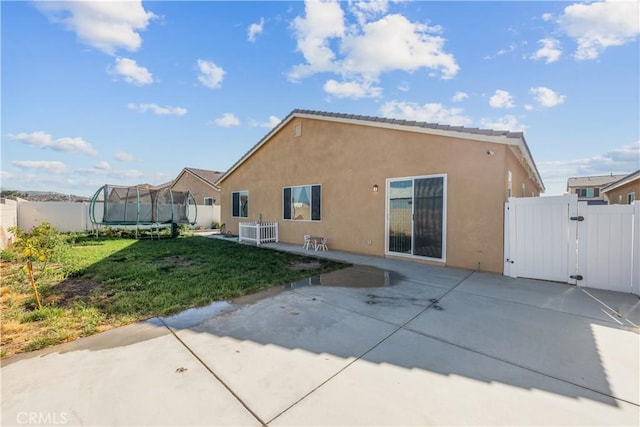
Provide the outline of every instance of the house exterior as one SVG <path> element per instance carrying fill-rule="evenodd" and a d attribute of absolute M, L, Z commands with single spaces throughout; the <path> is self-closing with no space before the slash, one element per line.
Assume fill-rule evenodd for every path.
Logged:
<path fill-rule="evenodd" d="M 508 197 L 537 196 L 545 189 L 522 133 L 447 126 L 435 124 L 302 110 L 294 110 L 223 175 L 216 184 L 221 188 L 221 217 L 228 231 L 238 233 L 239 223 L 259 220 L 279 222 L 279 241 L 303 245 L 303 235 L 327 237 L 330 249 L 370 255 L 407 258 L 436 264 L 498 272 L 503 272 L 504 205 Z"/>
<path fill-rule="evenodd" d="M 608 204 L 603 194 L 601 194 L 601 190 L 608 185 L 624 177 L 626 175 L 611 175 L 572 177 L 568 178 L 567 183 L 567 193 L 572 194 L 578 194 L 578 201 L 586 201 L 590 204 Z"/>
<path fill-rule="evenodd" d="M 620 179 L 602 188 L 601 192 L 610 204 L 631 204 L 636 200 L 640 199 L 640 169 L 628 175 L 624 176 Z"/>
<path fill-rule="evenodd" d="M 185 167 L 176 178 L 171 185 L 171 189 L 175 191 L 190 191 L 198 205 L 220 205 L 220 189 L 216 186 L 215 182 L 222 176 L 222 172 L 186 167 Z"/>

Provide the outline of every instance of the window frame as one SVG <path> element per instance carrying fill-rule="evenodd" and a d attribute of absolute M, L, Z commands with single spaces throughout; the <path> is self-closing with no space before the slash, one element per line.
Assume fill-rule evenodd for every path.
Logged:
<path fill-rule="evenodd" d="M 288 186 L 282 187 L 282 201 L 281 199 L 282 215 L 283 221 L 306 222 L 322 222 L 323 213 L 322 212 L 323 207 L 322 196 L 322 184 L 307 184 L 303 185 Z M 288 189 L 290 194 L 294 188 L 300 188 L 307 187 L 310 200 L 309 211 L 310 209 L 310 219 L 299 219 L 291 218 L 292 214 L 291 205 L 289 200 L 289 208 L 288 210 L 290 218 L 286 218 L 287 209 L 285 208 L 286 192 Z M 314 187 L 319 189 L 318 201 L 320 206 L 314 211 L 314 202 L 313 191 Z M 313 219 L 316 211 L 318 215 L 318 219 Z"/>
<path fill-rule="evenodd" d="M 249 216 L 248 208 L 249 192 L 248 190 L 240 190 L 231 192 L 231 211 L 232 209 L 231 216 L 233 218 L 248 218 Z M 240 203 L 243 192 L 246 196 L 247 204 L 245 215 L 242 215 L 242 206 Z M 235 215 L 236 211 L 236 207 L 234 197 L 237 193 L 238 197 L 238 204 L 237 209 L 238 215 Z"/>
<path fill-rule="evenodd" d="M 385 254 L 390 256 L 432 261 L 439 263 L 446 263 L 447 259 L 447 236 L 448 202 L 448 173 L 439 174 L 419 175 L 412 176 L 389 178 L 386 179 L 385 213 L 385 246 L 384 248 Z M 392 182 L 412 180 L 412 189 L 415 184 L 415 180 L 422 179 L 433 179 L 435 178 L 443 178 L 442 237 L 442 244 L 441 248 L 442 254 L 442 258 L 437 258 L 413 254 L 414 250 L 414 244 L 413 240 L 415 236 L 414 229 L 415 220 L 414 209 L 415 194 L 412 190 L 411 213 L 412 243 L 412 254 L 397 252 L 390 251 L 389 238 L 390 204 L 389 195 L 391 194 L 390 187 Z"/>
<path fill-rule="evenodd" d="M 627 204 L 631 205 L 636 199 L 635 191 L 627 193 Z"/>
<path fill-rule="evenodd" d="M 206 206 L 211 206 L 215 205 L 215 198 L 213 197 L 203 197 L 203 204 Z M 207 203 L 208 200 L 212 201 L 210 202 L 212 203 Z"/>

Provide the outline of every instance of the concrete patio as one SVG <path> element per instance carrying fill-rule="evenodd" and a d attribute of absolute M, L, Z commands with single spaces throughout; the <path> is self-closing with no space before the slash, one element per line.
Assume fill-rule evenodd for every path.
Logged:
<path fill-rule="evenodd" d="M 572 286 L 337 252 L 308 252 L 297 246 L 269 243 L 270 248 L 344 260 L 355 266 L 330 276 L 303 281 L 247 297 L 187 311 L 168 318 L 156 318 L 63 345 L 6 359 L 2 364 L 2 425 L 54 424 L 61 425 L 585 425 L 640 425 L 640 300 L 637 296 L 577 288 Z M 378 287 L 362 287 L 369 281 Z"/>

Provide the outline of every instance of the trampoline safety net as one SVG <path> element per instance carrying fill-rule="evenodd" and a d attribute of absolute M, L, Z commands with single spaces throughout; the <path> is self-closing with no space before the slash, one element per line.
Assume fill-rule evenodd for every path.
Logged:
<path fill-rule="evenodd" d="M 157 188 L 146 185 L 128 186 L 104 185 L 95 193 L 90 205 L 90 215 L 92 223 L 103 225 L 133 225 L 176 224 L 195 224 L 197 214 L 195 200 L 190 192 L 174 191 L 168 188 Z M 96 220 L 96 204 L 103 202 L 101 220 Z"/>

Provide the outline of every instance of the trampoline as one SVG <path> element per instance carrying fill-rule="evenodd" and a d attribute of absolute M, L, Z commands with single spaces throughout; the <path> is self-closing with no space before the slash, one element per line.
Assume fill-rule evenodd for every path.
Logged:
<path fill-rule="evenodd" d="M 89 217 L 98 235 L 101 226 L 106 226 L 129 229 L 135 229 L 136 239 L 140 230 L 150 230 L 152 239 L 155 231 L 159 239 L 161 229 L 171 227 L 171 236 L 176 237 L 178 233 L 178 225 L 183 224 L 195 225 L 197 217 L 197 207 L 193 195 L 189 192 L 175 191 L 168 188 L 158 188 L 147 185 L 125 186 L 107 185 L 101 187 L 93 196 L 89 208 Z M 100 209 L 99 203 L 103 203 Z"/>

